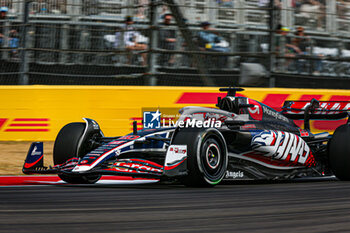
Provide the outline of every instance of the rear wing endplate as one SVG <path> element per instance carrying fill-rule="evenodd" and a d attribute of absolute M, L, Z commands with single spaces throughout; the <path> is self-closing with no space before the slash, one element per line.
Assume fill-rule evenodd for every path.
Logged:
<path fill-rule="evenodd" d="M 349 117 L 350 105 L 350 101 L 319 101 L 315 99 L 310 100 L 312 101 L 285 101 L 282 110 L 282 114 L 290 119 L 296 120 L 300 119 L 304 119 L 305 129 L 309 129 L 309 120 L 316 120 L 323 119 L 336 120 L 343 119 Z"/>

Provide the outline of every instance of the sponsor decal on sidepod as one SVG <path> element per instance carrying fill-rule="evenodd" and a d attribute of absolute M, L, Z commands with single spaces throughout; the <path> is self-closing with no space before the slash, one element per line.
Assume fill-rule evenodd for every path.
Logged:
<path fill-rule="evenodd" d="M 305 164 L 310 154 L 310 148 L 303 139 L 296 135 L 291 133 L 278 131 L 264 131 L 253 137 L 252 141 L 252 145 L 255 150 L 266 153 L 263 155 L 267 157 L 271 157 L 274 159 L 289 161 L 293 162 L 297 162 L 301 164 Z"/>

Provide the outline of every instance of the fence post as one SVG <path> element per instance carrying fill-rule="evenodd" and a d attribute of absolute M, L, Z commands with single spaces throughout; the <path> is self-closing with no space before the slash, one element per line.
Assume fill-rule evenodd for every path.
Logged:
<path fill-rule="evenodd" d="M 292 1 L 288 0 L 282 0 L 282 6 L 281 13 L 282 21 L 282 25 L 286 26 L 290 28 L 292 28 L 294 24 L 293 21 L 294 12 L 292 4 Z"/>
<path fill-rule="evenodd" d="M 9 39 L 9 35 L 10 29 L 9 31 L 10 25 L 9 21 L 5 21 L 3 30 L 3 34 L 6 36 L 3 37 L 3 41 L 1 45 L 2 47 L 7 48 L 9 47 L 9 42 L 8 37 Z M 8 60 L 9 56 L 9 52 L 6 50 L 1 53 L 3 61 L 4 60 Z"/>
<path fill-rule="evenodd" d="M 330 1 L 326 1 L 326 31 L 330 33 L 336 33 L 338 28 L 337 21 L 337 8 L 335 0 L 328 0 Z"/>
<path fill-rule="evenodd" d="M 236 32 L 231 32 L 230 35 L 229 39 L 230 41 L 230 46 L 231 52 L 237 52 L 237 39 Z M 230 56 L 228 59 L 229 63 L 228 61 L 228 67 L 229 69 L 236 68 L 233 63 L 236 62 L 236 57 L 238 56 Z"/>
<path fill-rule="evenodd" d="M 64 24 L 61 30 L 62 30 L 60 34 L 60 50 L 64 50 L 64 52 L 61 52 L 59 55 L 59 63 L 61 64 L 68 63 L 67 60 L 68 55 L 66 51 L 68 50 L 69 46 L 68 47 L 69 31 L 69 26 L 68 24 Z"/>
<path fill-rule="evenodd" d="M 28 59 L 27 52 L 27 27 L 29 15 L 29 8 L 30 0 L 26 0 L 24 1 L 23 18 L 23 23 L 21 35 L 21 59 L 20 68 L 19 85 L 28 85 L 29 83 L 28 73 L 29 69 Z"/>
<path fill-rule="evenodd" d="M 67 8 L 67 14 L 71 16 L 76 16 L 74 17 L 80 16 L 86 13 L 82 11 L 83 5 L 83 4 L 82 0 L 67 0 L 68 5 Z"/>
<path fill-rule="evenodd" d="M 175 68 L 178 68 L 181 64 L 182 60 L 181 58 L 185 56 L 179 54 L 175 54 L 173 55 L 175 58 Z M 175 45 L 175 50 L 181 50 L 181 44 L 184 42 L 179 39 L 177 39 Z M 176 38 L 181 38 L 181 36 L 178 30 L 175 31 Z"/>
<path fill-rule="evenodd" d="M 85 51 L 80 54 L 78 54 L 79 58 L 78 59 L 78 64 L 85 64 L 87 59 L 88 62 L 90 59 L 90 55 L 88 55 L 84 52 L 89 49 L 90 45 L 90 43 L 91 35 L 87 29 L 86 26 L 77 26 L 79 29 L 80 33 L 79 44 L 79 49 Z"/>
<path fill-rule="evenodd" d="M 308 61 L 309 66 L 308 64 L 308 74 L 311 75 L 312 75 L 313 71 L 313 67 L 314 61 L 310 59 Z M 313 55 L 314 53 L 314 49 L 315 43 L 314 39 L 310 39 L 310 56 L 315 56 Z"/>
<path fill-rule="evenodd" d="M 243 27 L 244 21 L 245 23 L 245 19 L 246 15 L 245 17 L 246 12 L 245 9 L 243 9 L 245 6 L 245 2 L 242 1 L 244 0 L 238 0 L 236 3 L 238 10 L 236 10 L 237 15 L 236 13 L 235 19 L 238 25 L 240 25 L 240 27 Z"/>
<path fill-rule="evenodd" d="M 218 7 L 218 4 L 214 1 L 210 0 L 208 4 L 209 6 L 208 12 L 209 16 L 209 22 L 210 22 L 215 25 L 217 25 L 218 21 L 217 22 L 218 10 L 216 7 Z"/>
<path fill-rule="evenodd" d="M 35 38 L 35 29 L 33 25 L 32 25 L 28 27 L 27 32 L 27 48 L 30 49 L 34 48 Z M 28 63 L 33 62 L 34 62 L 34 51 L 30 50 L 32 51 L 27 51 L 27 53 L 26 54 Z"/>
<path fill-rule="evenodd" d="M 154 52 L 155 47 L 156 49 L 157 41 L 158 17 L 157 6 L 155 5 L 156 1 L 155 0 L 151 0 L 150 5 L 150 12 L 149 10 L 150 20 L 149 29 L 151 30 L 149 44 L 149 51 L 150 51 L 148 55 L 148 65 L 147 70 L 151 75 L 147 77 L 149 78 L 146 83 L 149 85 L 153 86 L 157 85 L 157 78 L 155 77 L 156 67 L 156 55 Z"/>
<path fill-rule="evenodd" d="M 269 6 L 269 40 L 270 38 L 269 51 L 270 54 L 269 59 L 269 70 L 270 74 L 269 81 L 269 87 L 275 87 L 275 78 L 272 74 L 274 71 L 275 62 L 276 58 L 275 54 L 274 54 L 276 50 L 275 43 L 275 26 L 274 7 L 274 1 L 270 1 Z"/>

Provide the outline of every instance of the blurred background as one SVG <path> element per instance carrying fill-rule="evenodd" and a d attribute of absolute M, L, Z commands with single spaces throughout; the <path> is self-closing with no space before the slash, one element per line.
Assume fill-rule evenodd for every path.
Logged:
<path fill-rule="evenodd" d="M 186 86 L 228 86 L 237 85 L 263 87 L 275 87 L 350 88 L 350 0 L 344 0 L 168 0 L 164 1 L 146 0 L 40 0 L 33 1 L 19 0 L 0 0 L 1 13 L 0 22 L 0 85 L 18 85 L 36 84 L 59 85 L 147 85 Z"/>

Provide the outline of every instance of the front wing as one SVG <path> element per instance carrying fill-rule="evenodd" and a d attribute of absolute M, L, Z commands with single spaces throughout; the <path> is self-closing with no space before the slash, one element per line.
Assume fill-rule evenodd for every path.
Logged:
<path fill-rule="evenodd" d="M 148 160 L 136 158 L 120 159 L 116 159 L 112 161 L 105 162 L 89 170 L 82 172 L 75 172 L 74 168 L 80 164 L 82 158 L 74 157 L 66 161 L 65 163 L 47 167 L 43 166 L 43 159 L 44 155 L 43 146 L 43 142 L 33 142 L 29 150 L 22 170 L 24 174 L 65 174 L 71 176 L 80 176 L 93 174 L 126 176 L 148 178 L 154 178 L 159 179 L 163 177 L 175 177 L 187 175 L 187 145 L 170 145 L 167 150 L 164 163 L 163 165 Z"/>

